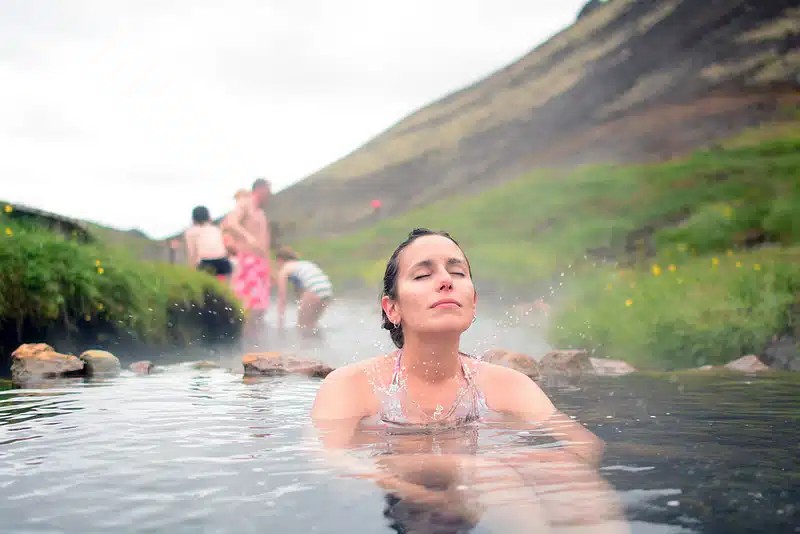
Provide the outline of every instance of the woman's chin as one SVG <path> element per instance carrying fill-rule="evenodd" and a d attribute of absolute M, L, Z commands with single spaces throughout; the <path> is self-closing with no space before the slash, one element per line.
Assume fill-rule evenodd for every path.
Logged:
<path fill-rule="evenodd" d="M 424 334 L 435 335 L 460 335 L 468 329 L 471 323 L 467 321 L 450 319 L 452 320 L 439 320 L 431 321 L 424 329 Z"/>

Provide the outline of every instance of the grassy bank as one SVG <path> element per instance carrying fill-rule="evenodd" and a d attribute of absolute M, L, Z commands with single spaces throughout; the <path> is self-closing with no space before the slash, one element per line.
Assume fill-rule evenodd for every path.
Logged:
<path fill-rule="evenodd" d="M 759 353 L 774 334 L 799 330 L 797 307 L 800 303 L 800 247 L 781 248 L 777 247 L 699 257 L 678 249 L 661 251 L 660 257 L 653 258 L 649 269 L 623 269 L 601 268 L 569 280 L 568 296 L 559 306 L 551 327 L 550 340 L 558 346 L 587 348 L 609 357 L 624 359 L 641 368 L 684 368 L 710 364 L 722 364 L 740 355 Z"/>
<path fill-rule="evenodd" d="M 4 211 L 0 216 L 0 321 L 4 353 L 14 346 L 18 340 L 29 341 L 31 335 L 39 339 L 70 337 L 103 343 L 121 342 L 158 346 L 182 346 L 212 337 L 230 337 L 238 334 L 241 316 L 234 298 L 227 288 L 211 277 L 184 267 L 137 260 L 126 251 L 98 243 L 80 243 L 30 224 L 17 223 L 5 210 L 13 211 L 13 207 L 3 203 Z"/>
<path fill-rule="evenodd" d="M 616 356 L 653 366 L 689 365 L 701 360 L 715 361 L 758 349 L 767 336 L 789 327 L 788 307 L 798 293 L 796 244 L 800 241 L 800 122 L 750 131 L 724 145 L 671 162 L 633 166 L 590 166 L 567 171 L 540 170 L 477 195 L 449 198 L 396 218 L 379 221 L 374 227 L 333 240 L 304 240 L 295 246 L 310 259 L 317 261 L 330 273 L 337 286 L 378 289 L 387 257 L 412 227 L 425 226 L 449 231 L 467 250 L 478 281 L 517 289 L 527 297 L 536 296 L 554 280 L 568 280 L 564 309 L 556 310 L 557 322 L 551 341 L 604 349 Z M 623 295 L 603 292 L 622 271 L 638 289 Z M 684 281 L 681 286 L 667 286 L 679 276 L 667 269 L 672 263 Z M 659 276 L 652 276 L 651 265 L 659 265 Z"/>

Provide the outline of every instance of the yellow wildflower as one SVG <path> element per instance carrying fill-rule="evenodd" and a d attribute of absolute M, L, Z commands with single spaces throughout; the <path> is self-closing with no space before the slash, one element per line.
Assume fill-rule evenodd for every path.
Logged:
<path fill-rule="evenodd" d="M 654 276 L 658 276 L 663 272 L 658 264 L 655 264 L 651 266 L 651 271 L 653 275 Z"/>
<path fill-rule="evenodd" d="M 723 209 L 723 215 L 727 218 L 731 218 L 733 214 L 733 210 L 731 207 L 726 205 Z"/>
<path fill-rule="evenodd" d="M 715 267 L 719 265 L 719 259 L 716 257 L 712 257 L 711 261 L 712 265 L 713 266 Z"/>
<path fill-rule="evenodd" d="M 761 269 L 761 265 L 757 263 L 755 265 L 754 263 L 753 269 L 756 271 L 760 271 Z"/>
<path fill-rule="evenodd" d="M 676 272 L 677 268 L 677 266 L 673 264 L 671 264 L 668 266 L 668 270 L 671 272 Z"/>
<path fill-rule="evenodd" d="M 625 302 L 625 306 L 628 307 L 632 306 L 633 304 L 633 300 L 631 299 L 627 299 Z"/>
<path fill-rule="evenodd" d="M 100 267 L 101 265 L 101 260 L 97 259 L 95 261 L 95 265 L 96 267 Z"/>
<path fill-rule="evenodd" d="M 97 273 L 102 275 L 104 272 L 104 268 L 102 267 L 97 267 Z"/>
<path fill-rule="evenodd" d="M 13 236 L 13 231 L 11 228 L 7 227 L 5 229 L 5 234 L 10 237 Z"/>
<path fill-rule="evenodd" d="M 740 261 L 736 261 L 735 265 L 737 268 L 741 268 L 742 266 L 742 262 Z"/>
<path fill-rule="evenodd" d="M 102 311 L 104 308 L 104 307 L 103 303 L 97 303 L 96 308 L 98 311 Z"/>
<path fill-rule="evenodd" d="M 91 321 L 91 316 L 88 314 L 87 313 L 84 317 L 85 321 L 87 322 Z"/>
<path fill-rule="evenodd" d="M 6 204 L 4 208 L 4 212 L 6 213 L 10 213 L 13 211 L 13 207 L 9 204 Z"/>

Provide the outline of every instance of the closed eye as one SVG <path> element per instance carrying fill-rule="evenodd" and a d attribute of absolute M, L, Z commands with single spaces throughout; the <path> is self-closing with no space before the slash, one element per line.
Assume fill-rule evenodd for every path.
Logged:
<path fill-rule="evenodd" d="M 413 277 L 414 280 L 417 280 L 425 278 L 429 276 L 429 274 L 421 274 Z"/>
<path fill-rule="evenodd" d="M 466 275 L 465 273 L 461 272 L 453 272 L 452 275 L 456 276 L 465 277 Z"/>

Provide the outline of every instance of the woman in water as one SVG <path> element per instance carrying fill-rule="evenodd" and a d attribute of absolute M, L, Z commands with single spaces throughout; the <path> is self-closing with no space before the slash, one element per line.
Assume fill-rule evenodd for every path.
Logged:
<path fill-rule="evenodd" d="M 560 413 L 536 383 L 518 371 L 474 359 L 459 350 L 460 337 L 475 319 L 477 299 L 469 261 L 455 240 L 445 233 L 416 228 L 396 249 L 386 265 L 381 302 L 383 328 L 389 330 L 397 351 L 341 367 L 329 374 L 319 389 L 312 410 L 312 419 L 330 456 L 365 478 L 370 478 L 387 491 L 388 505 L 393 518 L 403 517 L 435 517 L 469 528 L 482 514 L 470 501 L 487 503 L 499 494 L 483 488 L 505 484 L 532 514 L 547 500 L 533 497 L 530 480 L 537 478 L 534 486 L 544 480 L 534 466 L 580 465 L 572 471 L 558 469 L 559 477 L 568 472 L 585 481 L 592 480 L 599 499 L 593 521 L 617 512 L 606 486 L 590 471 L 599 457 L 603 445 L 592 433 Z M 476 456 L 478 423 L 491 418 L 504 417 L 506 428 L 524 430 L 548 428 L 565 446 L 559 449 L 509 449 L 499 457 Z M 337 449 L 374 444 L 382 439 L 389 443 L 389 452 L 380 454 L 372 468 Z M 398 499 L 412 506 L 412 511 L 398 512 Z M 375 429 L 383 429 L 383 438 L 376 438 Z M 511 508 L 523 512 L 515 503 Z"/>
<path fill-rule="evenodd" d="M 395 250 L 386 267 L 381 301 L 383 329 L 388 329 L 397 351 L 342 367 L 331 373 L 319 389 L 312 411 L 312 418 L 318 425 L 332 427 L 336 432 L 326 433 L 328 444 L 347 445 L 360 423 L 369 421 L 396 429 L 451 427 L 477 422 L 489 411 L 509 415 L 528 422 L 542 422 L 558 415 L 552 403 L 535 382 L 516 370 L 476 360 L 459 350 L 461 336 L 476 318 L 477 293 L 472 281 L 470 264 L 457 242 L 446 233 L 417 228 Z M 593 459 L 600 441 L 580 426 L 572 429 L 591 444 L 581 452 L 586 459 Z"/>
<path fill-rule="evenodd" d="M 303 332 L 314 333 L 317 323 L 333 295 L 331 282 L 327 276 L 315 263 L 299 259 L 298 255 L 290 247 L 281 247 L 276 254 L 276 261 L 278 268 L 277 278 L 278 292 L 278 327 L 283 328 L 285 309 L 287 297 L 287 287 L 289 282 L 293 284 L 299 296 L 297 316 L 297 325 Z"/>

